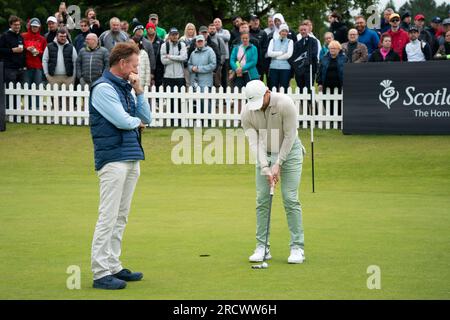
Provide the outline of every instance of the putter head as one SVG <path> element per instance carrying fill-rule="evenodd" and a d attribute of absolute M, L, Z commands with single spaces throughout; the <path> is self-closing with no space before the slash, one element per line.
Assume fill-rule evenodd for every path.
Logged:
<path fill-rule="evenodd" d="M 268 264 L 265 262 L 261 263 L 263 264 L 256 265 L 252 265 L 252 269 L 264 269 L 268 268 Z"/>

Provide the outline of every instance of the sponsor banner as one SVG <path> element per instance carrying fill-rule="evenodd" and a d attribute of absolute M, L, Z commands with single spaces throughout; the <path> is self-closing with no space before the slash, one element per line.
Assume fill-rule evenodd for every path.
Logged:
<path fill-rule="evenodd" d="M 344 134 L 363 133 L 414 134 L 450 134 L 450 83 L 448 79 L 448 72 L 450 68 L 450 61 L 429 61 L 427 62 L 405 63 L 380 63 L 346 64 L 344 70 L 344 91 L 343 130 Z"/>

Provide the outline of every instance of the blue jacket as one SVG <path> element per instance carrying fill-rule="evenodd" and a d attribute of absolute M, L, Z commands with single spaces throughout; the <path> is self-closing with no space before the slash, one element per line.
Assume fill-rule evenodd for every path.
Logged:
<path fill-rule="evenodd" d="M 326 84 L 326 78 L 328 67 L 330 63 L 331 57 L 330 53 L 328 52 L 322 59 L 320 63 L 318 74 L 318 82 L 321 86 Z M 348 60 L 344 53 L 342 51 L 338 54 L 337 58 L 338 70 L 338 74 L 341 84 L 343 84 L 343 77 L 344 65 L 347 61 Z"/>
<path fill-rule="evenodd" d="M 85 40 L 89 32 L 84 32 L 86 33 L 81 32 L 83 33 L 78 34 L 73 41 L 73 44 L 77 52 L 78 54 L 82 48 L 85 47 Z"/>
<path fill-rule="evenodd" d="M 108 71 L 105 71 L 102 77 L 92 84 L 89 104 L 90 122 L 90 128 L 94 146 L 95 168 L 98 171 L 106 164 L 110 162 L 133 160 L 142 160 L 145 158 L 143 149 L 140 140 L 140 134 L 138 129 L 126 130 L 119 129 L 110 122 L 95 109 L 92 103 L 92 93 L 95 87 L 101 83 L 107 83 L 111 85 L 118 94 L 125 111 L 135 118 L 137 111 L 135 100 L 131 92 L 132 86 L 126 81 L 116 77 Z"/>
<path fill-rule="evenodd" d="M 213 87 L 213 71 L 215 70 L 217 61 L 216 60 L 216 56 L 214 51 L 210 46 L 205 46 L 202 50 L 196 49 L 192 53 L 189 58 L 188 65 L 188 69 L 190 73 L 190 81 L 191 85 L 195 85 L 203 88 L 206 87 Z M 198 67 L 198 72 L 193 72 L 192 69 L 193 65 Z"/>
<path fill-rule="evenodd" d="M 359 34 L 358 41 L 366 45 L 366 46 L 368 50 L 369 58 L 373 51 L 377 50 L 378 49 L 378 45 L 380 40 L 378 34 L 373 30 L 369 29 L 366 27 L 363 33 Z"/>
<path fill-rule="evenodd" d="M 322 59 L 329 51 L 328 46 L 325 44 L 326 45 L 322 46 L 320 53 L 319 59 L 322 60 Z"/>
<path fill-rule="evenodd" d="M 293 42 L 291 39 L 283 39 L 283 40 L 280 38 L 276 39 L 272 39 L 272 50 L 276 52 L 283 52 L 284 55 L 288 52 L 289 44 L 291 41 L 292 43 L 292 47 L 294 47 Z M 290 70 L 291 66 L 287 59 L 291 58 L 289 57 L 285 59 L 280 59 L 272 58 L 270 64 L 269 68 L 271 69 L 286 70 Z"/>
<path fill-rule="evenodd" d="M 246 59 L 246 63 L 242 70 L 248 73 L 250 80 L 259 79 L 259 74 L 256 67 L 258 60 L 258 52 L 257 48 L 253 44 L 249 44 L 249 45 L 245 50 Z M 230 64 L 231 68 L 235 71 L 237 67 L 236 63 L 240 61 L 237 57 L 240 45 L 238 46 L 234 46 L 230 58 Z"/>

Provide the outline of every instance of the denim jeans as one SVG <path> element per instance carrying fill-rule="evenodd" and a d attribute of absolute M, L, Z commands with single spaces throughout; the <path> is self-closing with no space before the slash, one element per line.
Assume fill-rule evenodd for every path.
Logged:
<path fill-rule="evenodd" d="M 30 89 L 32 83 L 35 83 L 36 85 L 36 89 L 43 81 L 43 73 L 42 69 L 27 69 L 24 75 L 24 82 L 27 83 L 28 83 Z"/>

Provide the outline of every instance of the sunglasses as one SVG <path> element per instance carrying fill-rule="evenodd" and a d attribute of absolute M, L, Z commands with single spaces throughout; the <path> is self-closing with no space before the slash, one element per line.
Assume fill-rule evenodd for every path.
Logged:
<path fill-rule="evenodd" d="M 391 22 L 398 22 L 401 20 L 397 19 L 392 19 Z"/>

